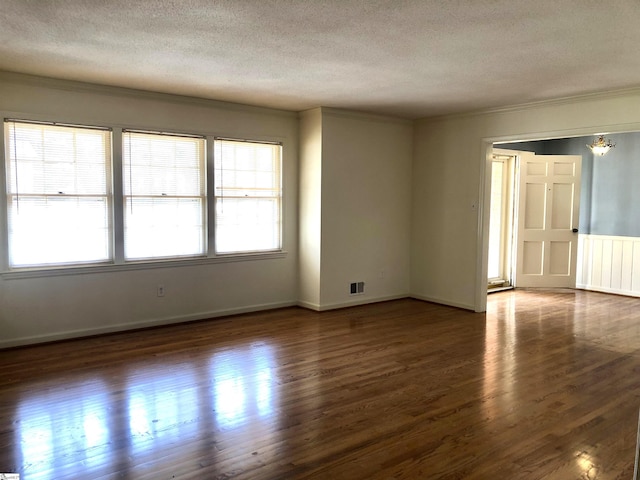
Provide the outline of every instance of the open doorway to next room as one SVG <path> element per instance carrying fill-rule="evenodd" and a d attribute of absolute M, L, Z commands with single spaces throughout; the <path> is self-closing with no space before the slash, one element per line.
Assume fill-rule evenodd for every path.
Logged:
<path fill-rule="evenodd" d="M 488 268 L 488 292 L 494 292 L 513 287 L 513 267 L 512 263 L 513 249 L 514 217 L 514 196 L 516 155 L 494 149 L 491 165 L 491 187 Z"/>

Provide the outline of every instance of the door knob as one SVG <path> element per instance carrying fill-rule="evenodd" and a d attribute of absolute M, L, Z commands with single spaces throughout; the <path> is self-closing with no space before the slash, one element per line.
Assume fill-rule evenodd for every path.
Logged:
<path fill-rule="evenodd" d="M 578 228 L 573 228 L 572 231 L 574 233 L 578 233 L 579 229 L 578 231 Z"/>

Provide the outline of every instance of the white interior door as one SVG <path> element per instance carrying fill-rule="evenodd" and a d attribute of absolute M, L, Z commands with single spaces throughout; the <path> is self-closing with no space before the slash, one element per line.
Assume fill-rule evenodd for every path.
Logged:
<path fill-rule="evenodd" d="M 582 156 L 566 156 L 523 154 L 520 158 L 517 248 L 515 275 L 515 286 L 520 287 L 575 287 L 578 233 L 581 164 Z"/>

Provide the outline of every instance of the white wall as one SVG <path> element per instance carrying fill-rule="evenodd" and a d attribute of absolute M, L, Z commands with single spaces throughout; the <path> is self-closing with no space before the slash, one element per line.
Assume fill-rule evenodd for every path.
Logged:
<path fill-rule="evenodd" d="M 283 225 L 283 244 L 286 254 L 255 260 L 175 266 L 167 264 L 159 268 L 121 269 L 73 275 L 16 278 L 14 274 L 0 275 L 0 347 L 214 316 L 223 314 L 295 304 L 297 300 L 297 215 L 298 119 L 294 113 L 165 95 L 133 91 L 3 73 L 0 77 L 0 111 L 4 117 L 55 121 L 71 123 L 172 131 L 252 139 L 276 140 L 283 142 Z M 166 296 L 161 298 L 156 297 L 156 285 L 165 284 Z M 3 198 L 0 202 L 0 211 L 6 208 Z"/>
<path fill-rule="evenodd" d="M 640 91 L 633 91 L 584 97 L 479 113 L 412 122 L 323 108 L 300 114 L 224 103 L 0 73 L 0 114 L 8 117 L 283 141 L 284 175 L 284 254 L 259 260 L 124 270 L 43 277 L 0 275 L 0 347 L 299 303 L 320 310 L 407 296 L 482 311 L 486 300 L 486 252 L 489 198 L 484 195 L 486 152 L 493 141 L 526 140 L 640 130 Z M 365 296 L 349 296 L 348 285 L 359 280 L 367 283 Z M 155 288 L 160 282 L 166 286 L 166 296 L 158 299 Z M 298 158 L 298 126 L 300 130 L 300 165 Z M 6 207 L 1 199 L 0 220 Z"/>
<path fill-rule="evenodd" d="M 484 193 L 486 183 L 485 172 L 487 148 L 493 141 L 528 140 L 570 136 L 591 135 L 598 132 L 619 132 L 640 130 L 640 90 L 632 90 L 599 95 L 592 95 L 473 114 L 447 117 L 416 122 L 413 173 L 413 199 L 411 255 L 411 296 L 480 311 L 484 310 L 486 302 L 486 260 L 480 261 L 487 242 L 488 218 L 489 198 Z"/>
<path fill-rule="evenodd" d="M 299 303 L 306 307 L 318 310 L 320 306 L 321 250 L 321 212 L 322 190 L 322 113 L 321 108 L 300 113 L 300 141 L 299 192 L 299 288 L 298 293 Z"/>
<path fill-rule="evenodd" d="M 413 127 L 411 122 L 392 118 L 358 114 L 323 108 L 322 186 L 321 309 L 326 309 L 408 296 L 409 291 L 411 208 L 411 176 Z M 365 295 L 350 296 L 349 283 L 365 281 Z"/>

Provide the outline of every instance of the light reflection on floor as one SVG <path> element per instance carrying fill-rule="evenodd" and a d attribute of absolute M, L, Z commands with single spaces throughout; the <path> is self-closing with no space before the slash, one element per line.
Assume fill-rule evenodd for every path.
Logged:
<path fill-rule="evenodd" d="M 513 380 L 515 376 L 514 372 L 517 367 L 517 357 L 516 353 L 517 345 L 515 311 L 516 313 L 515 296 L 497 305 L 489 302 L 487 306 L 485 345 L 483 364 L 483 393 L 485 400 L 482 404 L 486 415 L 490 418 L 498 418 L 505 414 L 504 409 L 514 401 L 514 389 Z"/>
<path fill-rule="evenodd" d="M 273 364 L 273 356 L 269 347 L 261 346 L 251 349 L 251 355 L 239 356 L 225 352 L 214 354 L 210 363 L 210 370 L 215 380 L 213 396 L 215 419 L 219 427 L 225 429 L 232 428 L 246 423 L 250 416 L 257 415 L 261 417 L 269 416 L 274 412 L 271 368 Z M 251 372 L 250 376 L 245 372 Z"/>
<path fill-rule="evenodd" d="M 179 368 L 162 369 L 158 368 L 136 371 L 135 380 L 129 382 L 127 389 L 128 430 L 125 435 L 131 439 L 132 453 L 138 453 L 154 446 L 182 435 L 193 435 L 198 428 L 197 421 L 199 409 L 199 400 L 196 388 L 196 380 L 194 370 L 187 365 L 183 365 Z M 176 389 L 176 378 L 186 387 Z"/>
<path fill-rule="evenodd" d="M 97 381 L 90 383 L 82 383 L 78 385 L 68 386 L 61 390 L 51 390 L 33 395 L 21 402 L 18 411 L 18 416 L 21 420 L 16 432 L 18 439 L 16 443 L 20 447 L 23 468 L 26 475 L 31 469 L 56 472 L 56 460 L 73 454 L 77 460 L 90 469 L 94 466 L 94 460 L 105 454 L 110 440 L 105 405 L 107 401 L 106 385 L 102 382 Z"/>
<path fill-rule="evenodd" d="M 275 365 L 274 348 L 265 344 L 245 346 L 214 353 L 206 365 L 196 365 L 186 362 L 148 367 L 133 367 L 125 372 L 120 380 L 123 388 L 114 392 L 114 380 L 110 378 L 111 386 L 99 379 L 78 378 L 58 387 L 53 385 L 23 396 L 18 408 L 15 434 L 21 473 L 26 478 L 48 478 L 61 473 L 57 468 L 63 464 L 78 463 L 87 474 L 106 474 L 97 470 L 117 463 L 122 464 L 122 458 L 137 459 L 142 456 L 170 450 L 182 438 L 212 439 L 216 431 L 239 429 L 250 422 L 254 427 L 263 419 L 271 421 L 278 410 L 272 369 Z M 38 471 L 45 476 L 35 477 L 30 473 Z"/>

